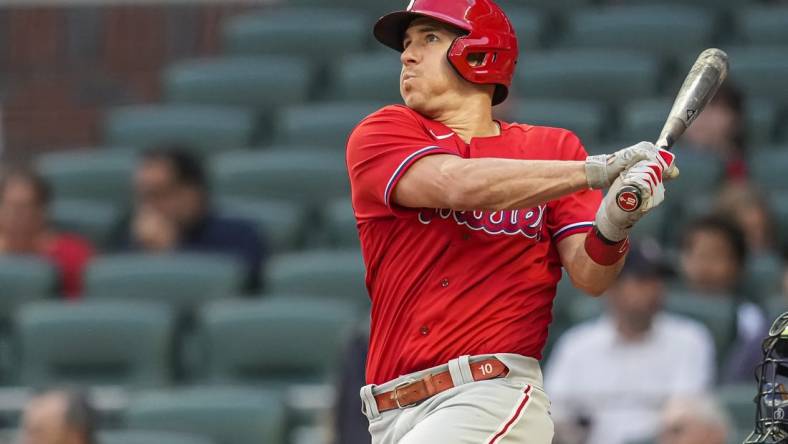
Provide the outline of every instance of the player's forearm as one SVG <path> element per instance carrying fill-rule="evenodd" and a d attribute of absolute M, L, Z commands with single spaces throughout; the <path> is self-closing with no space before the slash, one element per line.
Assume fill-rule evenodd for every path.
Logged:
<path fill-rule="evenodd" d="M 585 247 L 584 247 L 586 235 L 576 235 L 572 243 L 572 250 L 571 259 L 564 264 L 571 279 L 574 286 L 593 296 L 599 296 L 603 293 L 613 284 L 620 272 L 625 262 L 625 256 L 612 265 L 602 265 L 596 262 L 589 256 Z"/>
<path fill-rule="evenodd" d="M 480 159 L 459 159 L 453 162 L 447 162 L 441 172 L 451 186 L 447 187 L 452 208 L 456 210 L 489 210 L 493 211 L 529 208 L 567 195 L 588 188 L 588 184 L 583 161 L 547 161 L 482 158 Z"/>

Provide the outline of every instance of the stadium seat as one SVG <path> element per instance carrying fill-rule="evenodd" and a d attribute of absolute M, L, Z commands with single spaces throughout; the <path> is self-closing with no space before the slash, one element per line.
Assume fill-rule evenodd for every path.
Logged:
<path fill-rule="evenodd" d="M 384 103 L 374 102 L 329 102 L 289 107 L 285 109 L 279 114 L 275 124 L 275 141 L 280 144 L 289 145 L 314 145 L 344 153 L 348 137 L 357 124 L 367 116 L 382 107 Z"/>
<path fill-rule="evenodd" d="M 66 232 L 75 233 L 87 239 L 95 246 L 99 248 L 106 246 L 120 217 L 120 211 L 116 204 L 73 199 L 60 199 L 53 202 L 50 208 L 50 219 L 59 230 Z"/>
<path fill-rule="evenodd" d="M 690 146 L 685 145 L 681 151 L 677 161 L 680 171 L 680 175 L 677 179 L 671 180 L 666 188 L 666 192 L 680 200 L 684 200 L 689 197 L 704 193 L 711 195 L 722 180 L 724 175 L 724 166 L 720 160 L 715 157 L 695 151 Z"/>
<path fill-rule="evenodd" d="M 528 7 L 541 10 L 548 10 L 558 12 L 571 10 L 591 4 L 593 0 L 501 0 L 498 4 L 506 11 L 514 7 Z"/>
<path fill-rule="evenodd" d="M 241 290 L 244 278 L 241 264 L 232 258 L 221 255 L 179 253 L 181 254 L 124 254 L 104 256 L 95 259 L 89 266 L 86 273 L 86 292 L 88 297 L 105 299 L 126 298 L 136 300 L 150 300 L 168 304 L 177 309 L 188 310 L 206 301 L 238 294 Z"/>
<path fill-rule="evenodd" d="M 274 10 L 267 10 L 238 16 L 225 21 L 222 31 L 225 49 L 234 54 L 283 54 L 309 57 L 314 60 L 330 61 L 345 54 L 363 51 L 372 29 L 366 17 L 361 11 L 314 7 L 316 8 L 285 8 Z"/>
<path fill-rule="evenodd" d="M 161 432 L 134 430 L 116 430 L 114 431 L 103 431 L 98 433 L 98 442 L 101 444 L 195 444 L 215 444 L 213 441 L 205 437 L 191 434 L 171 432 Z"/>
<path fill-rule="evenodd" d="M 750 4 L 744 7 L 735 15 L 737 32 L 743 43 L 758 45 L 785 45 L 788 41 L 788 6 L 758 6 Z"/>
<path fill-rule="evenodd" d="M 91 200 L 105 203 L 130 202 L 132 173 L 136 162 L 133 153 L 122 151 L 89 150 L 85 151 L 54 153 L 44 154 L 38 157 L 37 168 L 40 173 L 53 189 L 55 199 L 70 199 Z"/>
<path fill-rule="evenodd" d="M 740 429 L 752 428 L 755 422 L 756 405 L 754 401 L 758 388 L 754 381 L 750 383 L 744 383 L 736 385 L 725 385 L 715 390 L 719 399 L 723 406 L 729 413 L 733 422 L 733 428 Z"/>
<path fill-rule="evenodd" d="M 788 197 L 782 193 L 774 193 L 770 199 L 770 208 L 774 214 L 776 225 L 776 231 L 780 245 L 788 245 Z"/>
<path fill-rule="evenodd" d="M 690 291 L 678 289 L 671 289 L 666 300 L 665 306 L 668 311 L 694 319 L 704 324 L 709 330 L 715 342 L 717 362 L 721 362 L 725 357 L 725 352 L 734 339 L 736 322 L 736 305 L 732 298 L 721 296 L 699 295 Z"/>
<path fill-rule="evenodd" d="M 759 184 L 762 189 L 772 192 L 778 192 L 781 190 L 788 190 L 788 180 L 786 180 L 785 168 L 788 163 L 788 150 L 761 150 L 759 151 L 754 151 L 750 156 L 749 162 L 751 175 L 755 182 Z"/>
<path fill-rule="evenodd" d="M 558 127 L 573 131 L 579 136 L 584 145 L 596 145 L 604 137 L 604 124 L 610 120 L 604 105 L 594 102 L 571 100 L 552 100 L 526 99 L 509 113 L 514 121 L 534 125 Z"/>
<path fill-rule="evenodd" d="M 356 226 L 356 221 L 350 199 L 343 198 L 326 204 L 323 209 L 323 221 L 324 221 L 327 244 L 335 248 L 359 248 L 359 235 Z"/>
<path fill-rule="evenodd" d="M 218 205 L 222 213 L 230 217 L 235 217 L 247 220 L 255 224 L 261 237 L 265 239 L 270 252 L 277 253 L 298 249 L 302 244 L 307 218 L 305 208 L 297 203 L 285 200 L 234 199 L 229 198 L 220 201 Z"/>
<path fill-rule="evenodd" d="M 274 294 L 298 294 L 319 295 L 327 298 L 340 299 L 353 303 L 358 306 L 367 306 L 369 300 L 365 284 L 365 267 L 359 249 L 341 251 L 323 250 L 287 254 L 275 256 L 269 262 L 267 266 L 267 292 Z"/>
<path fill-rule="evenodd" d="M 159 386 L 170 382 L 170 368 L 169 363 L 173 330 L 173 319 L 170 312 L 160 305 L 136 300 L 132 301 L 84 301 L 78 304 L 54 302 L 44 302 L 29 304 L 22 307 L 15 319 L 21 352 L 19 376 L 24 385 L 38 386 L 68 383 L 85 383 L 97 385 L 116 384 L 131 386 Z"/>
<path fill-rule="evenodd" d="M 660 0 L 659 3 L 664 4 L 670 4 L 683 6 L 688 5 L 702 7 L 719 13 L 723 13 L 730 8 L 740 6 L 747 1 L 739 0 Z M 628 0 L 627 3 L 636 4 L 653 4 L 654 0 Z"/>
<path fill-rule="evenodd" d="M 518 45 L 520 49 L 529 50 L 534 50 L 543 47 L 546 39 L 546 31 L 548 28 L 548 16 L 544 11 L 529 7 L 516 6 L 504 6 L 504 10 L 509 18 L 514 28 L 518 38 Z"/>
<path fill-rule="evenodd" d="M 773 101 L 766 99 L 753 99 L 746 102 L 746 114 L 747 142 L 749 146 L 758 149 L 763 146 L 773 144 L 776 139 L 776 131 L 779 111 L 778 104 Z"/>
<path fill-rule="evenodd" d="M 402 103 L 399 86 L 401 66 L 399 54 L 391 50 L 369 54 L 364 53 L 348 55 L 333 63 L 332 70 L 332 75 L 334 82 L 329 94 L 330 98 L 335 100 L 356 101 L 370 101 L 392 103 Z"/>
<path fill-rule="evenodd" d="M 126 411 L 125 421 L 128 426 L 137 429 L 193 433 L 208 437 L 216 444 L 284 444 L 286 419 L 284 406 L 278 394 L 249 388 L 193 387 L 166 391 L 144 392 L 132 398 Z"/>
<path fill-rule="evenodd" d="M 631 230 L 631 238 L 635 240 L 642 241 L 650 238 L 655 240 L 662 241 L 666 239 L 666 229 L 670 227 L 669 219 L 674 213 L 665 205 L 652 210 L 647 217 L 642 218 Z M 674 195 L 671 190 L 668 195 L 672 197 Z"/>
<path fill-rule="evenodd" d="M 0 323 L 8 321 L 11 315 L 18 306 L 48 297 L 54 294 L 57 287 L 56 271 L 49 262 L 36 257 L 3 255 L 0 258 Z"/>
<path fill-rule="evenodd" d="M 579 10 L 569 17 L 568 31 L 562 42 L 563 46 L 574 47 L 634 49 L 665 55 L 675 55 L 678 47 L 682 51 L 695 50 L 699 52 L 709 47 L 715 26 L 714 18 L 712 14 L 701 8 L 686 6 L 657 4 L 659 5 L 620 5 Z"/>
<path fill-rule="evenodd" d="M 781 260 L 778 256 L 770 254 L 761 254 L 749 257 L 745 266 L 743 288 L 747 295 L 756 302 L 762 303 L 770 296 L 779 292 L 780 288 L 783 264 Z"/>
<path fill-rule="evenodd" d="M 742 89 L 747 98 L 760 98 L 779 102 L 783 104 L 788 103 L 788 90 L 785 86 L 784 79 L 788 77 L 788 46 L 752 46 L 744 47 L 725 48 L 730 56 L 730 77 L 734 83 Z M 694 62 L 695 58 L 689 56 L 684 62 L 687 69 Z"/>
<path fill-rule="evenodd" d="M 215 383 L 263 384 L 275 387 L 290 383 L 305 383 L 328 382 L 333 375 L 346 336 L 358 315 L 353 306 L 336 301 L 290 295 L 258 301 L 239 300 L 215 302 L 202 309 L 199 321 L 200 338 L 206 355 L 206 367 L 202 373 L 209 380 Z"/>
<path fill-rule="evenodd" d="M 166 99 L 170 102 L 178 103 L 244 107 L 261 111 L 265 111 L 282 105 L 303 102 L 307 97 L 311 82 L 311 68 L 306 60 L 289 57 L 265 56 L 267 57 L 229 57 L 191 60 L 174 64 L 167 69 L 164 75 L 164 87 Z"/>
<path fill-rule="evenodd" d="M 271 152 L 236 152 L 221 154 L 211 163 L 213 190 L 222 199 L 232 198 L 253 199 L 289 199 L 305 205 L 317 205 L 334 198 L 349 195 L 349 186 L 343 153 L 305 152 L 269 151 Z"/>
<path fill-rule="evenodd" d="M 633 144 L 643 140 L 649 140 L 654 141 L 658 138 L 663 126 L 672 107 L 673 98 L 658 98 L 654 99 L 648 99 L 631 101 L 623 105 L 620 110 L 621 120 L 618 133 L 616 140 L 619 140 L 629 144 Z"/>
<path fill-rule="evenodd" d="M 547 98 L 551 99 L 566 98 L 589 100 L 595 100 L 608 103 L 615 103 L 640 98 L 652 97 L 657 91 L 660 73 L 660 64 L 656 58 L 646 54 L 629 51 L 601 50 L 591 49 L 585 50 L 576 49 L 523 54 L 515 78 L 515 93 L 528 98 Z"/>
<path fill-rule="evenodd" d="M 145 105 L 116 108 L 110 111 L 104 125 L 105 133 L 105 141 L 130 147 L 136 150 L 143 150 L 160 145 L 175 144 L 194 151 L 197 155 L 207 155 L 221 150 L 234 149 L 247 146 L 252 142 L 255 125 L 255 116 L 253 112 L 233 107 L 174 105 Z"/>

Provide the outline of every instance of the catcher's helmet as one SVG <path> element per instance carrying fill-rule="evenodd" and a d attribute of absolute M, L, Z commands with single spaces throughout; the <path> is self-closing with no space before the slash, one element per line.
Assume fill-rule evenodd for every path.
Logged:
<path fill-rule="evenodd" d="M 743 444 L 783 444 L 788 443 L 788 311 L 776 319 L 770 329 L 769 335 L 764 341 L 762 347 L 765 359 L 757 366 L 756 375 L 758 382 L 758 391 L 755 399 L 756 409 L 755 429 Z"/>
<path fill-rule="evenodd" d="M 374 35 L 381 43 L 398 51 L 403 52 L 403 36 L 410 22 L 419 17 L 428 17 L 455 27 L 467 33 L 454 41 L 447 54 L 450 63 L 463 78 L 473 83 L 482 84 L 495 84 L 496 88 L 493 98 L 493 106 L 502 103 L 506 98 L 511 84 L 518 58 L 518 43 L 513 26 L 503 11 L 492 0 L 411 0 L 405 11 L 394 12 L 380 18 L 374 28 Z M 483 54 L 481 64 L 469 64 L 468 56 Z"/>

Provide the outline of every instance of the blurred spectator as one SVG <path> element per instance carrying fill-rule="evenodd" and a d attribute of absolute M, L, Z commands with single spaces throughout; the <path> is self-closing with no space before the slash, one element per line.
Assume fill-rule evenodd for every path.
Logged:
<path fill-rule="evenodd" d="M 241 220 L 228 218 L 221 215 L 211 206 L 205 173 L 200 162 L 186 151 L 176 148 L 163 148 L 149 151 L 145 153 L 135 173 L 134 181 L 135 203 L 132 215 L 123 225 L 120 238 L 117 242 L 119 249 L 154 253 L 159 252 L 181 251 L 229 254 L 243 262 L 247 274 L 246 288 L 251 292 L 260 288 L 260 270 L 266 255 L 264 243 L 251 223 Z"/>
<path fill-rule="evenodd" d="M 746 182 L 727 183 L 718 196 L 714 211 L 723 216 L 732 218 L 739 226 L 744 233 L 749 252 L 756 255 L 773 253 L 776 249 L 775 224 L 769 204 L 761 191 L 754 186 Z"/>
<path fill-rule="evenodd" d="M 607 311 L 602 317 L 571 328 L 559 340 L 545 369 L 545 386 L 552 399 L 552 416 L 556 423 L 556 443 L 620 444 L 654 437 L 658 429 L 658 413 L 665 400 L 674 395 L 689 395 L 702 392 L 708 388 L 714 376 L 714 344 L 709 332 L 701 324 L 662 311 L 664 292 L 664 268 L 656 250 L 633 245 L 619 278 L 607 294 Z"/>
<path fill-rule="evenodd" d="M 96 414 L 86 394 L 78 391 L 62 390 L 43 392 L 31 399 L 25 409 L 20 432 L 19 444 L 95 444 Z"/>
<path fill-rule="evenodd" d="M 662 412 L 661 427 L 658 444 L 726 444 L 729 435 L 730 421 L 727 414 L 716 401 L 707 395 L 693 397 L 683 397 L 671 399 L 666 405 Z"/>
<path fill-rule="evenodd" d="M 741 91 L 729 81 L 723 83 L 716 95 L 692 125 L 688 128 L 683 140 L 702 152 L 711 154 L 720 159 L 726 164 L 727 175 L 729 179 L 744 179 L 747 173 L 745 161 L 746 147 L 746 120 L 744 99 Z"/>
<path fill-rule="evenodd" d="M 753 369 L 760 358 L 759 344 L 768 330 L 767 320 L 763 312 L 756 304 L 744 300 L 740 287 L 747 256 L 747 247 L 744 234 L 738 226 L 727 219 L 719 216 L 706 216 L 692 222 L 684 234 L 681 246 L 680 260 L 684 286 L 701 297 L 730 298 L 736 302 L 736 337 L 729 354 L 725 361 L 722 379 L 726 382 L 748 381 L 752 379 Z"/>
<path fill-rule="evenodd" d="M 50 191 L 46 182 L 35 173 L 26 171 L 14 171 L 0 179 L 0 254 L 17 255 L 37 255 L 45 257 L 52 261 L 59 271 L 60 277 L 60 290 L 67 297 L 71 299 L 78 297 L 82 290 L 83 270 L 93 254 L 93 249 L 87 241 L 73 234 L 56 233 L 48 224 L 47 216 L 50 199 Z"/>

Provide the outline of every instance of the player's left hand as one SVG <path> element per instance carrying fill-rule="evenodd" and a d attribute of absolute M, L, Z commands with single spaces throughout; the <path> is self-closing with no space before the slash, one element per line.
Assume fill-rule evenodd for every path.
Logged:
<path fill-rule="evenodd" d="M 663 180 L 665 170 L 663 164 L 656 162 L 642 161 L 625 171 L 614 181 L 597 213 L 595 222 L 598 230 L 606 239 L 616 242 L 625 239 L 633 226 L 646 214 L 661 204 L 664 200 L 665 190 Z M 619 191 L 626 186 L 636 186 L 640 191 L 643 202 L 639 209 L 631 212 L 623 211 L 616 202 Z M 674 177 L 672 173 L 670 178 Z"/>

